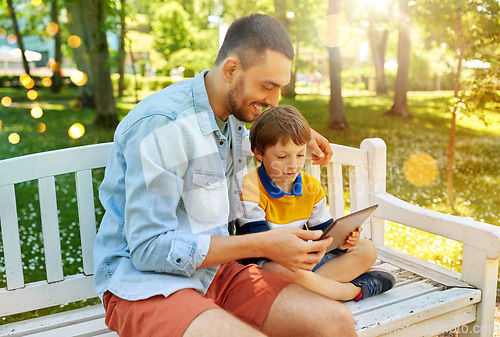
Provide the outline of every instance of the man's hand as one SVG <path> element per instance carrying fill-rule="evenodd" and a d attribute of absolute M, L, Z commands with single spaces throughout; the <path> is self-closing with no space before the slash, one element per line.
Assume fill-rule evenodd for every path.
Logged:
<path fill-rule="evenodd" d="M 355 247 L 356 246 L 357 246 L 360 240 L 360 236 L 362 229 L 362 227 L 358 227 L 356 231 L 351 232 L 351 233 L 347 238 L 344 244 L 337 248 L 340 250 L 343 250 Z"/>
<path fill-rule="evenodd" d="M 262 236 L 262 242 L 263 256 L 273 260 L 292 271 L 296 271 L 302 269 L 309 271 L 313 269 L 316 264 L 320 262 L 325 253 L 327 248 L 332 243 L 332 238 L 328 237 L 320 241 L 315 241 L 307 242 L 310 240 L 317 240 L 321 235 L 323 231 L 306 231 L 295 227 L 287 226 L 283 226 L 264 232 L 258 234 Z"/>
<path fill-rule="evenodd" d="M 308 147 L 311 151 L 311 155 L 312 163 L 316 165 L 327 165 L 329 162 L 333 154 L 328 140 L 317 132 L 311 128 L 311 137 L 312 137 L 311 141 L 308 145 Z"/>

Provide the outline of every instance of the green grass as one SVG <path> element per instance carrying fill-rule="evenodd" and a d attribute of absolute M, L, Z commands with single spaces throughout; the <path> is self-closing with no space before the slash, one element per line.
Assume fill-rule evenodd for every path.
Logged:
<path fill-rule="evenodd" d="M 358 147 L 364 138 L 381 137 L 388 145 L 387 162 L 388 192 L 408 202 L 445 213 L 451 212 L 446 199 L 446 165 L 450 120 L 448 101 L 452 94 L 446 92 L 438 94 L 410 93 L 408 103 L 412 116 L 408 121 L 383 115 L 392 106 L 392 96 L 353 96 L 344 98 L 346 117 L 351 128 L 351 132 L 341 132 L 328 129 L 328 97 L 313 95 L 298 95 L 295 100 L 282 98 L 281 104 L 293 104 L 305 115 L 311 126 L 334 143 Z M 0 106 L 0 159 L 63 148 L 112 141 L 114 132 L 93 126 L 94 111 L 89 109 L 71 110 L 69 102 L 77 97 L 77 88 L 65 88 L 61 94 L 52 94 L 48 89 L 39 89 L 39 97 L 34 103 L 27 99 L 24 89 L 0 88 L 0 99 L 5 96 L 12 97 L 14 104 L 8 108 Z M 500 113 L 487 112 L 491 127 L 486 127 L 474 118 L 459 119 L 456 139 L 455 172 L 455 190 L 458 210 L 463 216 L 500 226 Z M 36 182 L 26 182 L 16 186 L 24 269 L 27 282 L 45 279 L 45 270 Z M 460 272 L 461 244 L 393 223 L 387 223 L 386 239 L 388 245 Z M 70 174 L 56 177 L 56 184 L 61 221 L 60 230 L 65 275 L 81 272 L 82 262 L 71 257 L 80 247 L 74 177 Z M 440 172 L 437 178 L 430 186 L 416 187 L 407 181 L 403 171 L 405 160 L 414 152 L 425 152 L 436 160 Z M 91 304 L 99 300 L 93 299 L 82 303 L 60 306 L 14 317 L 0 319 L 0 324 L 23 318 L 32 317 L 55 311 Z M 83 137 L 76 139 L 69 138 L 68 129 L 75 122 L 83 124 L 86 131 Z M 135 104 L 118 101 L 119 114 L 121 119 Z M 3 265 L 3 251 L 0 245 L 0 288 L 5 287 L 5 271 Z M 43 116 L 37 120 L 30 116 L 30 110 L 36 104 L 43 108 Z M 104 173 L 99 169 L 94 175 L 95 197 Z M 20 134 L 20 142 L 14 145 L 8 142 L 8 136 L 14 132 Z M 101 219 L 103 210 L 96 196 L 97 222 Z M 39 123 L 46 124 L 46 132 L 38 132 Z M 344 183 L 348 190 L 347 174 Z"/>

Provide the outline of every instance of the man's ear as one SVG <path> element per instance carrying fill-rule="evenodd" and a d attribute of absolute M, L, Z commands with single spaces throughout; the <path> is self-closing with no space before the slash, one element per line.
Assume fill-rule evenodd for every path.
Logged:
<path fill-rule="evenodd" d="M 227 83 L 231 83 L 235 77 L 235 76 L 240 68 L 241 70 L 241 65 L 238 59 L 233 57 L 230 57 L 225 60 L 222 66 L 222 69 L 223 75 Z"/>

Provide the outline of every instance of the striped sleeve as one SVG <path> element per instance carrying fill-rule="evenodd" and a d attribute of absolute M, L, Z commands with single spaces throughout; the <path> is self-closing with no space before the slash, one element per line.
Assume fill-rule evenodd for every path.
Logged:
<path fill-rule="evenodd" d="M 237 221 L 239 228 L 238 233 L 245 234 L 266 231 L 270 229 L 267 223 L 265 210 L 267 199 L 263 193 L 259 189 L 259 183 L 256 169 L 245 176 L 244 179 L 243 185 L 237 217 Z"/>

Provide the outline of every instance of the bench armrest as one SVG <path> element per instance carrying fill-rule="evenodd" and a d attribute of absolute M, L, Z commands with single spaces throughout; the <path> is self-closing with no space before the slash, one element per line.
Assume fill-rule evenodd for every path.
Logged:
<path fill-rule="evenodd" d="M 461 242 L 469 246 L 482 249 L 487 252 L 487 259 L 498 259 L 500 256 L 500 228 L 492 225 L 472 220 L 430 210 L 405 202 L 385 192 L 374 194 L 373 202 L 380 205 L 373 216 L 392 221 L 441 236 Z"/>

